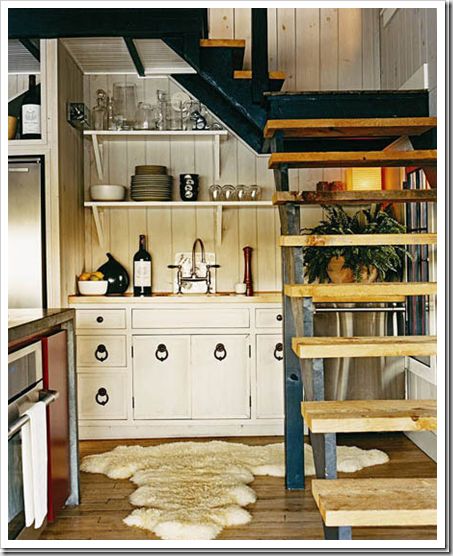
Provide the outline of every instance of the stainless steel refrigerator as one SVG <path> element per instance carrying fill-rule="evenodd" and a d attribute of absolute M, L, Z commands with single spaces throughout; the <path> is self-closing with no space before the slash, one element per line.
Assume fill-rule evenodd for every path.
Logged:
<path fill-rule="evenodd" d="M 43 159 L 39 157 L 10 157 L 8 173 L 8 302 L 9 308 L 43 308 L 47 306 L 45 264 L 46 257 L 45 248 L 45 221 L 43 165 Z"/>

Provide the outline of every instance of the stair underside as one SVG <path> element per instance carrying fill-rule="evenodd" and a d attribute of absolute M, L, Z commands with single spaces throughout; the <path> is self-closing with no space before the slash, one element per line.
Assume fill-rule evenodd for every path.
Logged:
<path fill-rule="evenodd" d="M 437 513 L 436 497 L 437 493 L 437 484 L 436 479 L 420 479 L 385 478 L 381 479 L 353 479 L 313 480 L 311 484 L 312 493 L 326 526 L 423 526 L 436 525 Z"/>
<path fill-rule="evenodd" d="M 301 407 L 302 414 L 309 429 L 314 433 L 346 433 L 351 432 L 434 431 L 437 427 L 437 421 L 436 400 L 346 400 L 344 401 L 318 401 L 302 402 Z"/>
<path fill-rule="evenodd" d="M 276 132 L 281 132 L 285 138 L 314 138 L 337 137 L 376 137 L 411 136 L 423 134 L 436 126 L 437 121 L 436 117 L 421 117 L 417 118 L 357 118 L 337 119 L 333 118 L 317 119 L 268 120 L 264 130 L 264 138 L 272 138 Z"/>
<path fill-rule="evenodd" d="M 427 356 L 436 355 L 437 340 L 436 336 L 412 336 L 356 337 L 321 337 L 297 337 L 292 339 L 292 349 L 300 359 L 355 357 Z"/>
<path fill-rule="evenodd" d="M 373 234 L 341 235 L 288 235 L 280 237 L 280 246 L 287 247 L 325 247 L 348 246 L 371 246 L 394 245 L 435 245 L 437 242 L 437 234 L 433 233 L 402 233 L 400 234 Z"/>
<path fill-rule="evenodd" d="M 290 284 L 286 284 L 284 288 L 284 292 L 286 296 L 296 298 L 307 297 L 311 297 L 314 302 L 367 302 L 380 300 L 384 301 L 405 300 L 406 296 L 435 295 L 437 291 L 437 282 L 377 282 L 372 284 L 362 283 L 348 283 L 340 284 L 328 283 Z"/>
<path fill-rule="evenodd" d="M 272 201 L 274 205 L 282 205 L 290 203 L 305 205 L 361 205 L 373 203 L 398 202 L 436 202 L 437 198 L 437 193 L 435 189 L 417 190 L 404 190 L 397 189 L 393 190 L 375 190 L 353 191 L 328 191 L 324 192 L 310 191 L 278 191 L 273 193 Z"/>
<path fill-rule="evenodd" d="M 345 167 L 396 167 L 419 166 L 435 166 L 437 159 L 437 150 L 427 149 L 429 150 L 399 151 L 368 151 L 346 152 L 294 152 L 272 153 L 269 159 L 269 169 L 279 169 L 282 165 L 290 168 L 328 168 L 332 167 L 336 168 Z"/>

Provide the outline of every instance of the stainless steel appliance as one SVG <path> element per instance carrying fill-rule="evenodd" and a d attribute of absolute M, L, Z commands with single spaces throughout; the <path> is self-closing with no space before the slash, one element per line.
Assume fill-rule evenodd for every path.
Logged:
<path fill-rule="evenodd" d="M 41 342 L 36 342 L 9 355 L 8 360 L 8 539 L 25 539 L 34 537 L 39 533 L 31 527 L 25 529 L 25 514 L 23 488 L 22 459 L 22 427 L 28 422 L 29 417 L 23 413 L 30 405 L 40 400 L 48 405 L 58 398 L 58 392 L 42 389 L 43 381 Z"/>
<path fill-rule="evenodd" d="M 9 250 L 8 265 L 9 284 L 8 293 L 8 302 L 9 308 L 46 308 L 45 251 L 45 215 L 43 181 L 43 160 L 39 157 L 10 157 L 8 171 L 8 246 Z"/>

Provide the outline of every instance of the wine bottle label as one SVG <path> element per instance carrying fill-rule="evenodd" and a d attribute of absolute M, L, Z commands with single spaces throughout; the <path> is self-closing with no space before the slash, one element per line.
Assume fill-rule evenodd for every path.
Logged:
<path fill-rule="evenodd" d="M 151 261 L 134 261 L 134 287 L 151 287 Z"/>
<path fill-rule="evenodd" d="M 22 105 L 22 135 L 35 134 L 41 134 L 41 109 L 40 105 L 32 104 Z"/>

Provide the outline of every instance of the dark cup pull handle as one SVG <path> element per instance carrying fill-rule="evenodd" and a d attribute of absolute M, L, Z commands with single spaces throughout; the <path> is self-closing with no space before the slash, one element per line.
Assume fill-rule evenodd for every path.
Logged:
<path fill-rule="evenodd" d="M 95 397 L 96 403 L 102 406 L 106 405 L 107 404 L 109 400 L 109 396 L 106 389 L 102 387 L 100 388 L 99 388 L 97 393 Z M 105 398 L 106 399 L 101 399 L 101 398 Z"/>
<path fill-rule="evenodd" d="M 214 356 L 217 360 L 221 361 L 225 359 L 227 355 L 227 352 L 224 345 L 221 343 L 220 343 L 216 345 L 214 352 Z"/>
<path fill-rule="evenodd" d="M 96 321 L 99 323 L 101 323 L 105 320 L 104 319 L 102 316 L 98 316 L 96 319 Z"/>
<path fill-rule="evenodd" d="M 160 361 L 162 362 L 166 360 L 168 358 L 169 354 L 165 344 L 159 344 L 157 348 L 155 353 L 155 357 Z"/>
<path fill-rule="evenodd" d="M 98 361 L 102 362 L 106 360 L 107 359 L 109 355 L 106 346 L 102 344 L 99 344 L 96 349 L 95 353 L 95 357 Z"/>
<path fill-rule="evenodd" d="M 283 320 L 283 318 L 282 314 L 277 314 L 276 318 L 277 322 L 278 320 L 279 322 Z"/>
<path fill-rule="evenodd" d="M 279 353 L 283 353 L 283 345 L 282 343 L 278 343 L 275 345 L 274 354 L 274 358 L 279 361 L 283 360 L 283 355 L 279 355 Z"/>

